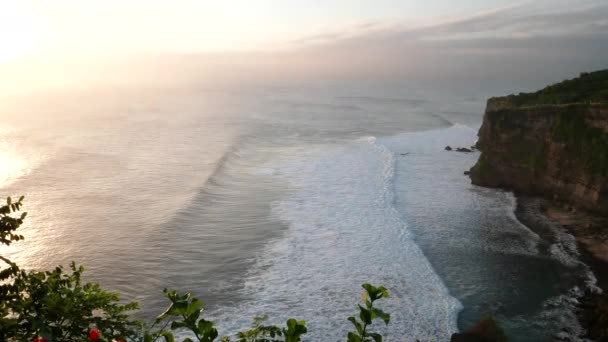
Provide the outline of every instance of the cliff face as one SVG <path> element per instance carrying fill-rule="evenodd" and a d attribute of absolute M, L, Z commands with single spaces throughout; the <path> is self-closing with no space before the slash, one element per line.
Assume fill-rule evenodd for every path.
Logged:
<path fill-rule="evenodd" d="M 542 195 L 568 202 L 575 206 L 608 216 L 608 104 L 568 104 L 523 106 L 515 104 L 512 97 L 493 98 L 488 101 L 484 120 L 479 132 L 478 148 L 482 153 L 477 163 L 471 170 L 470 176 L 474 184 L 490 187 L 508 188 L 521 193 Z"/>

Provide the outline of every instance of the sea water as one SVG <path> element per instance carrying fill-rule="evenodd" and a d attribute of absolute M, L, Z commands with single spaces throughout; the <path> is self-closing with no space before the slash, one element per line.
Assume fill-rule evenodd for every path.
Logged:
<path fill-rule="evenodd" d="M 226 336 L 248 326 L 254 316 L 268 315 L 270 323 L 282 324 L 289 316 L 308 321 L 307 341 L 343 341 L 350 325 L 345 317 L 356 316 L 364 282 L 387 286 L 391 296 L 378 304 L 393 316 L 389 325 L 373 324 L 389 341 L 448 340 L 451 333 L 469 328 L 486 313 L 497 317 L 513 341 L 542 341 L 565 331 L 571 335 L 579 330 L 571 308 L 580 292 L 594 283 L 593 275 L 580 260 L 571 236 L 558 229 L 551 234 L 537 234 L 519 222 L 514 214 L 516 200 L 511 193 L 473 186 L 463 172 L 474 164 L 479 154 L 444 151 L 446 145 L 467 147 L 475 143 L 486 94 L 458 94 L 398 83 L 365 84 L 348 82 L 247 88 L 174 87 L 167 89 L 84 89 L 3 99 L 1 112 L 0 186 L 5 195 L 26 195 L 25 209 L 30 213 L 22 231 L 27 239 L 1 251 L 28 268 L 42 269 L 73 260 L 86 265 L 88 278 L 143 304 L 138 317 L 150 320 L 167 305 L 161 292 L 164 287 L 191 291 L 205 302 L 208 314 Z"/>

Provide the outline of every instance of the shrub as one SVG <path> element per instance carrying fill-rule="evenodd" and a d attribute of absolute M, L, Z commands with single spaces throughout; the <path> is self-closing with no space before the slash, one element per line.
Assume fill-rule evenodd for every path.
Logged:
<path fill-rule="evenodd" d="M 382 335 L 368 331 L 368 327 L 372 324 L 375 319 L 380 318 L 387 324 L 390 322 L 390 315 L 377 308 L 374 307 L 374 302 L 378 300 L 389 296 L 387 289 L 381 286 L 377 287 L 366 283 L 362 285 L 366 292 L 364 294 L 363 299 L 365 306 L 359 305 L 360 312 L 359 316 L 360 322 L 354 317 L 349 317 L 348 320 L 353 324 L 356 329 L 356 331 L 349 332 L 347 336 L 349 342 L 365 342 L 369 341 L 382 342 Z"/>

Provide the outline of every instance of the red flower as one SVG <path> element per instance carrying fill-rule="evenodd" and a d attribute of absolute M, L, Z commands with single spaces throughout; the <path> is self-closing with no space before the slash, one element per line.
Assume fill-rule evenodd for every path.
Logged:
<path fill-rule="evenodd" d="M 34 338 L 32 342 L 48 342 L 48 340 L 46 338 L 42 337 L 37 337 L 35 338 Z"/>
<path fill-rule="evenodd" d="M 100 333 L 98 329 L 97 328 L 93 328 L 90 332 L 89 334 L 89 338 L 91 341 L 95 341 L 99 339 L 100 335 Z"/>

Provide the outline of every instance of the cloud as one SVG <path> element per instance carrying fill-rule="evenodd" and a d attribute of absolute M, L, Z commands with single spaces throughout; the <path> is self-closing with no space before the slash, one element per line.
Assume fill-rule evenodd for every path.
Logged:
<path fill-rule="evenodd" d="M 512 83 L 538 85 L 576 75 L 578 72 L 608 67 L 608 5 L 603 1 L 563 1 L 555 0 L 519 3 L 511 6 L 492 9 L 472 15 L 413 27 L 400 23 L 377 23 L 367 26 L 360 25 L 353 29 L 305 37 L 289 42 L 291 47 L 300 45 L 281 61 L 304 73 L 314 74 L 320 72 L 331 76 L 359 74 L 368 77 L 399 77 L 419 80 L 452 82 L 475 82 L 482 79 L 508 80 Z"/>
<path fill-rule="evenodd" d="M 469 16 L 417 27 L 410 27 L 404 28 L 402 24 L 382 25 L 376 22 L 365 25 L 357 25 L 356 29 L 339 32 L 329 32 L 303 37 L 289 42 L 288 44 L 318 42 L 340 44 L 351 43 L 359 41 L 369 42 L 370 40 L 383 41 L 450 41 L 455 39 L 468 40 L 477 40 L 481 37 L 493 38 L 499 40 L 509 37 L 522 37 L 579 36 L 584 34 L 603 33 L 608 25 L 608 5 L 599 1 L 587 2 L 575 2 L 579 4 L 575 7 L 571 1 L 562 2 L 556 1 L 551 2 L 543 1 L 544 7 L 536 3 L 524 3 L 489 10 Z"/>
<path fill-rule="evenodd" d="M 253 83 L 258 82 L 275 83 L 279 81 L 342 79 L 387 79 L 444 86 L 450 89 L 457 89 L 466 87 L 484 89 L 494 88 L 496 93 L 531 90 L 576 75 L 580 72 L 608 68 L 608 3 L 604 0 L 543 0 L 516 3 L 510 6 L 490 9 L 480 13 L 419 24 L 379 20 L 360 22 L 348 27 L 332 29 L 286 41 L 279 48 L 255 51 L 158 56 L 135 56 L 132 61 L 118 63 L 120 67 L 106 67 L 107 62 L 77 65 L 70 60 L 65 62 L 62 68 L 41 64 L 35 71 L 31 64 L 24 64 L 21 74 L 43 76 L 53 84 L 71 75 L 77 83 L 96 77 L 103 82 L 137 82 L 148 84 L 159 82 L 164 85 L 171 81 L 199 83 L 203 80 L 215 84 L 219 82 Z M 15 76 L 1 78 L 10 88 L 15 88 Z M 21 70 L 13 66 L 3 68 L 14 74 Z M 115 70 L 94 75 L 90 70 Z"/>

